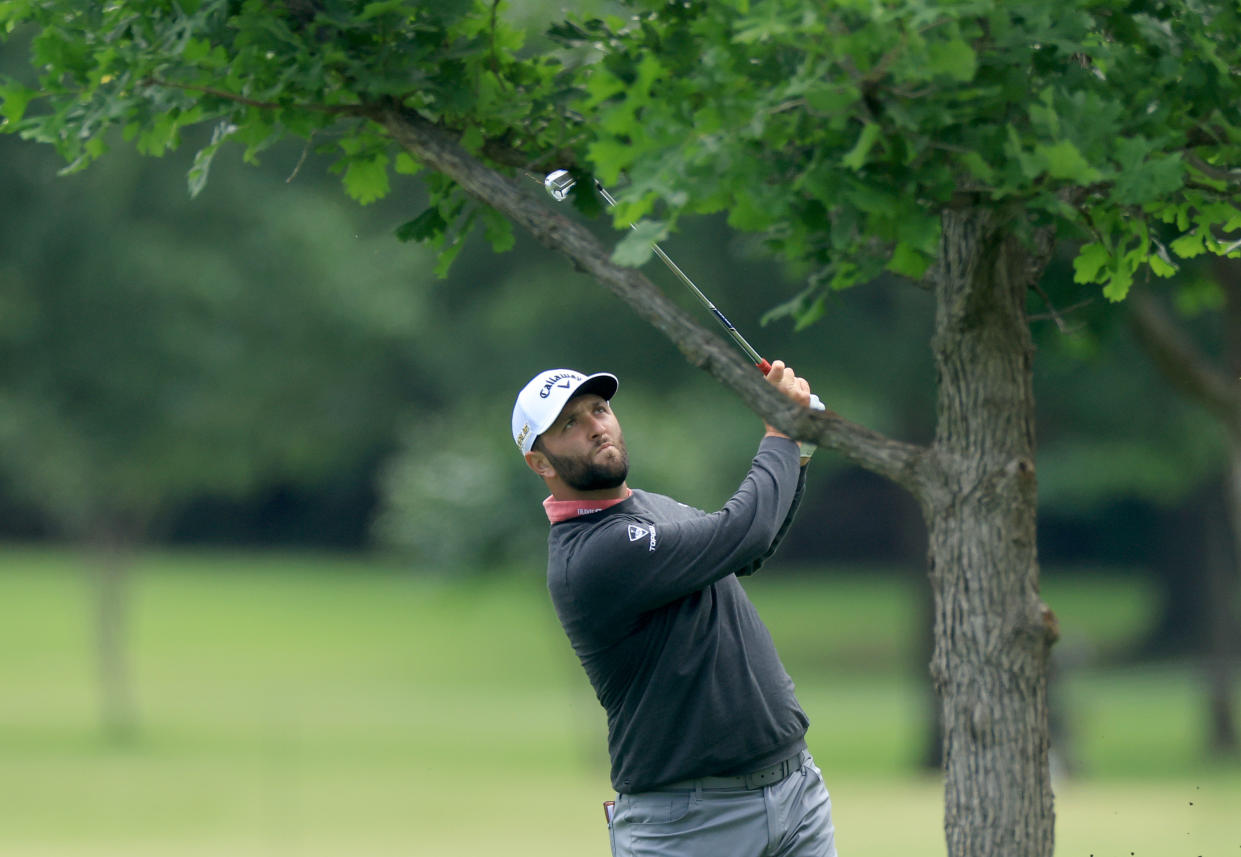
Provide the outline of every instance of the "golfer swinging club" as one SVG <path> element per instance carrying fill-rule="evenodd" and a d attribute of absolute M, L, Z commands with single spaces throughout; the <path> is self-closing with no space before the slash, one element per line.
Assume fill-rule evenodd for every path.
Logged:
<path fill-rule="evenodd" d="M 738 581 L 770 557 L 788 528 L 805 486 L 798 443 L 768 425 L 745 480 L 724 507 L 711 515 L 664 496 L 627 487 L 628 454 L 611 401 L 619 385 L 615 375 L 558 369 L 541 372 L 518 394 L 512 420 L 513 436 L 529 467 L 545 481 L 551 494 L 543 503 L 550 521 L 548 588 L 561 623 L 607 714 L 611 778 L 617 796 L 608 813 L 613 857 L 836 857 L 830 797 L 803 740 L 808 722 L 768 632 Z M 809 384 L 779 361 L 773 363 L 766 380 L 799 404 L 809 405 Z"/>

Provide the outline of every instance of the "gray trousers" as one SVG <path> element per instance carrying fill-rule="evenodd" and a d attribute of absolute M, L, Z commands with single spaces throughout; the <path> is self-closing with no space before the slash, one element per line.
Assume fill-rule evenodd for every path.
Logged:
<path fill-rule="evenodd" d="M 820 772 L 808 752 L 802 754 L 802 767 L 777 784 L 759 788 L 708 789 L 700 786 L 618 795 L 610 827 L 612 857 L 836 857 L 830 798 Z"/>

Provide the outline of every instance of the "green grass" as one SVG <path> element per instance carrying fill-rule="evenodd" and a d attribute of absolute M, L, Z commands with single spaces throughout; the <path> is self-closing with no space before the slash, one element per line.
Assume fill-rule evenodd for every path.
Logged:
<path fill-rule="evenodd" d="M 462 584 L 421 578 L 379 562 L 292 555 L 158 554 L 141 559 L 133 575 L 130 648 L 141 726 L 137 739 L 120 745 L 101 739 L 95 680 L 90 577 L 83 559 L 66 551 L 0 548 L 0 853 L 24 856 L 428 854 L 573 856 L 608 853 L 599 802 L 609 796 L 603 716 L 559 629 L 538 572 Z M 842 854 L 942 855 L 941 784 L 915 767 L 926 737 L 925 669 L 915 652 L 923 609 L 916 590 L 891 578 L 836 571 L 791 580 L 762 575 L 746 583 L 770 626 L 812 719 L 811 746 L 832 790 Z M 1231 817 L 1241 802 L 1241 768 L 1203 760 L 1199 679 L 1191 668 L 1165 664 L 1156 668 L 1070 667 L 1058 689 L 1069 716 L 1082 775 L 1057 783 L 1058 855 L 1241 855 L 1241 827 Z M 1152 606 L 1150 591 L 1122 581 L 1064 575 L 1043 587 L 1067 632 L 1084 651 L 1114 650 L 1136 635 Z"/>

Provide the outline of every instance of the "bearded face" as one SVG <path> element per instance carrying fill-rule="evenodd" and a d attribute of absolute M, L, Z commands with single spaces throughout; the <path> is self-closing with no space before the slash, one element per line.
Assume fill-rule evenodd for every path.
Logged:
<path fill-rule="evenodd" d="M 629 468 L 626 448 L 622 437 L 617 439 L 602 449 L 595 449 L 577 454 L 557 455 L 545 448 L 541 450 L 561 478 L 570 488 L 583 492 L 616 488 L 625 482 Z"/>
<path fill-rule="evenodd" d="M 555 423 L 536 439 L 534 450 L 546 459 L 564 485 L 577 492 L 594 492 L 614 489 L 624 484 L 628 473 L 628 457 L 620 426 L 607 400 L 591 393 L 569 400 Z"/>

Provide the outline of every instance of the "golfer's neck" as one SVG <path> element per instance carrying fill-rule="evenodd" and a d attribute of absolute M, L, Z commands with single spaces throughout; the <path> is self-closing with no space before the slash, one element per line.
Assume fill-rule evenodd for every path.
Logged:
<path fill-rule="evenodd" d="M 626 482 L 614 488 L 586 491 L 579 491 L 559 481 L 549 482 L 549 489 L 554 499 L 560 501 L 603 501 L 625 499 L 630 492 Z"/>

